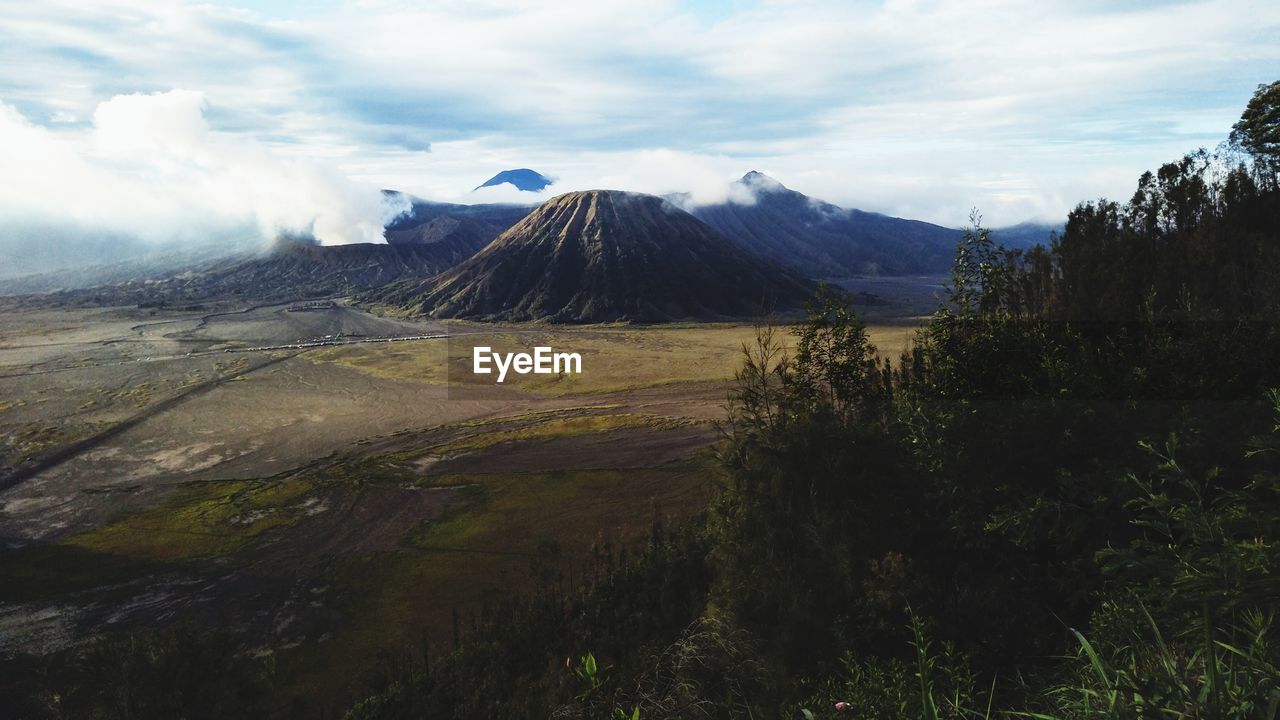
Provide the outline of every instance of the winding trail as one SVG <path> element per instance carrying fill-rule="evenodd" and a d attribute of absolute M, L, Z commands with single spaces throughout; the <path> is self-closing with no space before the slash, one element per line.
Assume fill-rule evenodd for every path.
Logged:
<path fill-rule="evenodd" d="M 141 334 L 145 328 L 175 323 L 197 321 L 196 325 L 186 332 L 196 332 L 206 327 L 210 319 L 217 317 L 247 314 L 261 308 L 270 307 L 278 303 L 253 305 L 242 309 L 221 311 L 205 314 L 201 316 L 184 317 L 140 323 L 131 327 L 131 331 Z"/>

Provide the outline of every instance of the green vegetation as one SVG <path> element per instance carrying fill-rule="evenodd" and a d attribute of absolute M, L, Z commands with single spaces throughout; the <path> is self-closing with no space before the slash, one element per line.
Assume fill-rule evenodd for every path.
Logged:
<path fill-rule="evenodd" d="M 273 668 L 269 661 L 244 657 L 238 650 L 238 639 L 230 631 L 208 631 L 187 625 L 165 632 L 139 632 L 129 637 L 104 640 L 77 654 L 67 655 L 33 673 L 31 667 L 0 661 L 0 671 L 30 688 L 41 688 L 34 692 L 10 694 L 0 690 L 0 708 L 11 718 L 46 717 L 92 720 L 110 718 L 186 718 L 190 720 L 219 720 L 236 717 L 260 717 L 272 708 Z M 50 673 L 62 679 L 58 692 L 42 687 Z"/>
<path fill-rule="evenodd" d="M 370 669 L 389 648 L 399 653 L 427 634 L 454 639 L 498 617 L 507 617 L 508 603 L 551 603 L 548 594 L 579 592 L 628 553 L 621 548 L 643 546 L 655 531 L 685 523 L 693 509 L 706 506 L 705 464 L 651 468 L 438 476 L 434 485 L 461 489 L 466 498 L 441 517 L 415 527 L 390 551 L 371 558 L 360 554 L 337 563 L 326 580 L 334 585 L 351 628 L 327 642 L 308 647 L 287 669 L 310 686 L 317 675 L 337 683 L 351 684 L 353 657 L 366 659 Z"/>
<path fill-rule="evenodd" d="M 641 428 L 653 430 L 671 429 L 694 424 L 686 420 L 631 413 L 601 414 L 576 414 L 571 410 L 557 410 L 540 413 L 533 413 L 527 416 L 529 422 L 518 427 L 497 429 L 465 435 L 459 439 L 425 449 L 422 454 L 442 456 L 465 452 L 472 452 L 508 442 L 538 440 L 571 437 L 614 430 Z M 469 424 L 478 428 L 499 423 L 510 424 L 513 418 L 496 419 Z"/>
<path fill-rule="evenodd" d="M 0 436 L 0 458 L 11 459 L 15 463 L 37 457 L 43 453 L 86 437 L 102 429 L 100 423 L 84 421 L 65 422 L 58 425 L 49 425 L 44 420 L 13 425 L 7 434 Z"/>
<path fill-rule="evenodd" d="M 447 348 L 444 343 L 432 342 L 416 343 L 412 349 L 396 343 L 373 345 L 355 345 L 323 348 L 307 353 L 303 357 L 316 363 L 330 363 L 352 368 L 372 376 L 425 383 L 444 384 L 448 381 L 445 362 Z"/>
<path fill-rule="evenodd" d="M 305 512 L 298 501 L 314 487 L 311 483 L 295 479 L 258 482 L 243 481 L 206 483 L 183 489 L 178 497 L 154 509 L 128 516 L 116 522 L 71 537 L 63 544 L 109 555 L 160 562 L 199 560 L 225 556 L 244 549 L 259 533 L 294 521 Z"/>

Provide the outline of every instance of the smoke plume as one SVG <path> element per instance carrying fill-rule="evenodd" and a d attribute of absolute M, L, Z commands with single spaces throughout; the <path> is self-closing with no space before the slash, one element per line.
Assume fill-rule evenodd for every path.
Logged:
<path fill-rule="evenodd" d="M 119 95 L 98 105 L 91 122 L 54 130 L 33 122 L 11 105 L 0 103 L 0 211 L 0 259 L 33 257 L 31 245 L 39 242 L 44 266 L 65 265 L 82 258 L 110 258 L 113 249 L 135 251 L 140 247 L 267 241 L 281 234 L 310 234 L 323 244 L 383 242 L 383 225 L 405 208 L 393 206 L 376 187 L 356 183 L 318 162 L 283 157 L 249 137 L 212 131 L 205 117 L 206 99 L 202 92 L 174 90 L 164 93 Z M 107 244 L 85 255 L 84 245 Z"/>

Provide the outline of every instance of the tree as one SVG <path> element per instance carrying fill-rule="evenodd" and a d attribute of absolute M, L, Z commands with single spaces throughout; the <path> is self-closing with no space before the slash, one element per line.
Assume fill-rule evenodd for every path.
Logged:
<path fill-rule="evenodd" d="M 1270 187 L 1275 188 L 1280 170 L 1280 80 L 1269 84 L 1259 85 L 1239 120 L 1233 127 L 1230 138 L 1232 144 L 1245 150 L 1253 157 L 1260 178 Z"/>
<path fill-rule="evenodd" d="M 809 310 L 806 323 L 793 332 L 798 339 L 792 377 L 793 388 L 807 399 L 825 403 L 835 412 L 870 411 L 878 408 L 882 399 L 877 391 L 880 378 L 876 350 L 870 341 L 866 325 L 849 306 L 847 296 L 823 284 Z"/>

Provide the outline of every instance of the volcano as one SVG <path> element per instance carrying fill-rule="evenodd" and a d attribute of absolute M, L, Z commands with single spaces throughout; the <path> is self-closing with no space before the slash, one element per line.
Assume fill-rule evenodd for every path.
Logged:
<path fill-rule="evenodd" d="M 436 317 L 510 321 L 589 322 L 658 322 L 739 318 L 798 307 L 810 295 L 811 286 L 794 272 L 746 250 L 686 212 L 658 197 L 619 191 L 596 190 L 563 194 L 545 202 L 467 261 L 426 281 L 403 281 L 369 293 L 365 299 Z"/>
<path fill-rule="evenodd" d="M 518 190 L 529 192 L 539 192 L 555 182 L 536 171 L 526 168 L 519 168 L 501 171 L 474 189 L 478 190 L 485 187 L 495 187 L 504 184 L 509 184 Z"/>

